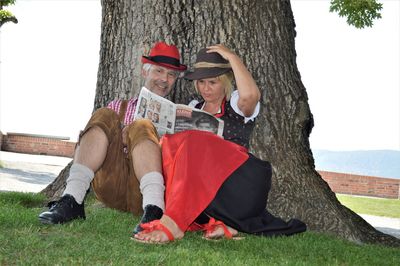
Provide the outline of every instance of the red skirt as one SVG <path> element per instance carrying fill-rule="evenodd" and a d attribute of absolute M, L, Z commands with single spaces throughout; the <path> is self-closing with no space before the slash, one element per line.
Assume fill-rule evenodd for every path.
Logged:
<path fill-rule="evenodd" d="M 247 160 L 249 156 L 246 148 L 232 142 L 223 139 L 214 134 L 205 131 L 189 130 L 171 135 L 167 134 L 161 138 L 163 165 L 163 172 L 165 180 L 166 191 L 165 195 L 166 209 L 165 214 L 174 220 L 182 231 L 186 231 L 193 222 L 207 207 L 215 197 L 219 189 L 226 179 L 241 165 Z"/>

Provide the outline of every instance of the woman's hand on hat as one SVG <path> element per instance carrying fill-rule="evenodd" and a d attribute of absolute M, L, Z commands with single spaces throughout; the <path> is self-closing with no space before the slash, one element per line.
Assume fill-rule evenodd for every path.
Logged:
<path fill-rule="evenodd" d="M 217 45 L 208 46 L 207 49 L 207 53 L 210 53 L 215 52 L 219 54 L 225 59 L 229 61 L 234 57 L 236 57 L 236 54 L 228 48 L 225 46 L 221 44 L 215 44 Z"/>

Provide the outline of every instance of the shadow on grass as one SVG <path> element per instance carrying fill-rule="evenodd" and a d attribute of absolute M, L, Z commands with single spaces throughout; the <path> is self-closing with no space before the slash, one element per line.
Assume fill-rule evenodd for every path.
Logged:
<path fill-rule="evenodd" d="M 38 193 L 31 193 L 11 192 L 0 192 L 0 203 L 3 205 L 19 205 L 26 208 L 35 208 L 44 206 L 46 199 L 47 198 L 43 195 Z"/>

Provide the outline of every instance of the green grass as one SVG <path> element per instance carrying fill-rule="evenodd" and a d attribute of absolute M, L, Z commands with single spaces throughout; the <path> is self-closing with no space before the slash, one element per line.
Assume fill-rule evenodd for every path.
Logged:
<path fill-rule="evenodd" d="M 346 195 L 337 194 L 336 196 L 341 203 L 350 209 L 357 213 L 364 214 L 389 217 L 400 218 L 400 199 L 387 199 L 364 197 L 358 197 Z"/>
<path fill-rule="evenodd" d="M 26 265 L 143 265 L 268 265 L 272 264 L 287 265 L 400 265 L 400 254 L 399 249 L 385 247 L 377 245 L 359 245 L 327 235 L 309 232 L 289 237 L 268 238 L 253 236 L 246 236 L 245 240 L 237 241 L 224 240 L 217 242 L 203 240 L 200 233 L 187 233 L 184 239 L 165 245 L 146 245 L 130 240 L 130 232 L 138 221 L 138 217 L 106 208 L 102 208 L 95 204 L 93 200 L 88 201 L 86 209 L 87 219 L 74 221 L 63 225 L 43 225 L 38 222 L 37 216 L 43 209 L 44 198 L 38 194 L 9 192 L 0 194 L 0 265 Z"/>

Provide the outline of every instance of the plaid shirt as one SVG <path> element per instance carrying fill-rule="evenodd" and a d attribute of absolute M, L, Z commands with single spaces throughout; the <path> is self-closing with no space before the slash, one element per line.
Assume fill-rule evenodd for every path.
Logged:
<path fill-rule="evenodd" d="M 136 109 L 138 98 L 133 98 L 129 100 L 128 101 L 125 116 L 124 121 L 124 125 L 128 125 L 133 122 L 134 114 Z M 107 108 L 109 108 L 113 110 L 117 113 L 119 114 L 121 106 L 122 100 L 113 100 L 108 104 Z"/>

